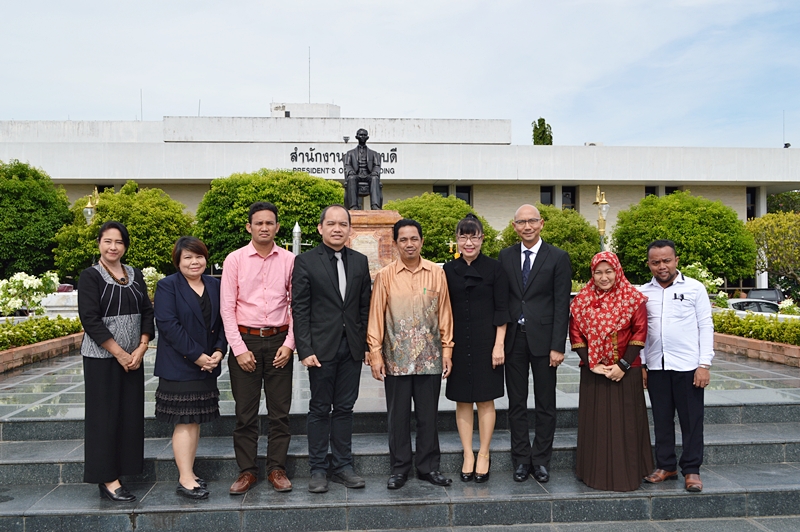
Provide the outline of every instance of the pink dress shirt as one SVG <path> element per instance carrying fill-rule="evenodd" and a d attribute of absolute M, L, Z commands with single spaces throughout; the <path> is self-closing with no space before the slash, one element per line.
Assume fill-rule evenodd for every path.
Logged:
<path fill-rule="evenodd" d="M 290 312 L 291 296 L 291 282 L 295 257 L 292 253 L 275 244 L 267 257 L 260 256 L 251 242 L 247 245 L 229 254 L 224 261 L 221 281 L 220 310 L 227 340 L 235 356 L 249 351 L 238 329 L 238 325 L 255 328 L 289 326 L 288 333 L 283 345 L 293 350 L 295 346 L 292 317 Z"/>

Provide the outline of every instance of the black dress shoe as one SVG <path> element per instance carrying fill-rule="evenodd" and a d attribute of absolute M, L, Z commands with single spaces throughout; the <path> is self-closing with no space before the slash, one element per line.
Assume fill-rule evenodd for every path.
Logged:
<path fill-rule="evenodd" d="M 460 480 L 463 482 L 468 482 L 472 481 L 475 476 L 474 472 L 466 473 L 462 471 L 460 474 Z"/>
<path fill-rule="evenodd" d="M 387 489 L 398 489 L 404 486 L 407 480 L 407 475 L 399 474 L 394 474 L 389 477 L 387 484 Z"/>
<path fill-rule="evenodd" d="M 100 496 L 115 502 L 131 502 L 136 500 L 136 496 L 132 494 L 123 486 L 121 486 L 112 492 L 106 487 L 104 483 L 100 483 L 99 485 Z"/>
<path fill-rule="evenodd" d="M 529 477 L 530 473 L 530 464 L 519 464 L 513 474 L 513 479 L 517 482 L 522 482 L 526 481 Z"/>
<path fill-rule="evenodd" d="M 486 473 L 484 474 L 480 474 L 476 472 L 474 476 L 475 483 L 484 483 L 488 481 L 490 476 L 491 461 L 491 457 L 489 461 L 489 466 Z"/>
<path fill-rule="evenodd" d="M 196 479 L 195 477 L 195 482 L 197 482 L 199 486 L 205 489 L 207 489 L 207 481 L 204 479 L 197 477 Z"/>
<path fill-rule="evenodd" d="M 452 484 L 452 480 L 444 476 L 438 471 L 433 471 L 426 474 L 417 473 L 418 479 L 427 481 L 434 485 L 439 486 L 448 486 Z"/>
<path fill-rule="evenodd" d="M 550 476 L 545 466 L 541 465 L 537 465 L 532 467 L 532 471 L 531 473 L 535 480 L 541 483 L 545 483 L 549 481 Z"/>
<path fill-rule="evenodd" d="M 209 491 L 201 486 L 196 487 L 192 489 L 188 489 L 179 483 L 176 488 L 176 493 L 182 496 L 187 498 L 199 500 L 208 498 L 209 494 Z"/>

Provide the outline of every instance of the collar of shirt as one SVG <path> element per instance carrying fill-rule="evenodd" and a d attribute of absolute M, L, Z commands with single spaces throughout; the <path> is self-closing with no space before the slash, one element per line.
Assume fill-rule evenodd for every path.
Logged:
<path fill-rule="evenodd" d="M 652 278 L 649 284 L 662 289 L 667 289 L 677 283 L 685 283 L 685 276 L 678 270 L 676 270 L 676 276 L 673 280 L 668 286 L 664 287 L 659 283 L 655 277 Z"/>
<path fill-rule="evenodd" d="M 530 251 L 533 253 L 532 258 L 534 260 L 541 247 L 543 242 L 540 237 L 539 240 L 530 248 L 525 247 L 524 243 L 521 243 L 520 247 L 521 249 L 520 251 L 523 262 L 525 258 L 525 251 Z"/>
<path fill-rule="evenodd" d="M 246 245 L 247 251 L 247 255 L 250 256 L 257 255 L 261 256 L 259 252 L 256 249 L 251 239 L 251 241 Z M 277 249 L 278 245 L 274 243 L 271 252 L 266 256 L 269 256 L 278 253 Z"/>
<path fill-rule="evenodd" d="M 395 272 L 398 273 L 405 269 L 412 273 L 419 271 L 420 269 L 431 270 L 432 262 L 422 258 L 420 258 L 420 264 L 417 269 L 413 270 L 409 269 L 399 258 L 396 262 L 395 268 Z"/>

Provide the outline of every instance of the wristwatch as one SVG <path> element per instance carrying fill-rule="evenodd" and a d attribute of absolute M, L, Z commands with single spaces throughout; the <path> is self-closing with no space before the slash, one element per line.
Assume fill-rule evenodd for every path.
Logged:
<path fill-rule="evenodd" d="M 618 364 L 622 370 L 626 372 L 630 369 L 631 365 L 625 360 L 621 358 L 621 359 L 618 360 Z"/>

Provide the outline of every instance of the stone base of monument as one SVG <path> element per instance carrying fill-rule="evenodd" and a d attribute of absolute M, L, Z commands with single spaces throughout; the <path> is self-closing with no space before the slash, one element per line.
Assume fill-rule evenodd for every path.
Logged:
<path fill-rule="evenodd" d="M 370 273 L 373 280 L 377 271 L 396 259 L 397 255 L 393 240 L 393 225 L 402 218 L 397 211 L 385 210 L 351 210 L 351 235 L 347 246 L 366 255 L 369 261 Z"/>

